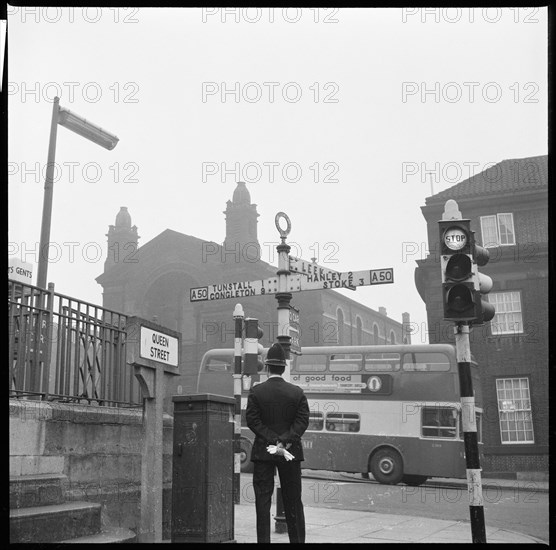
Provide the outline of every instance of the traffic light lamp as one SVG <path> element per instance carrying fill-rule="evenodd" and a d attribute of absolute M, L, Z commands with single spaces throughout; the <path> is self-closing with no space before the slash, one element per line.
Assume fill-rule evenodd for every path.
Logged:
<path fill-rule="evenodd" d="M 475 317 L 475 286 L 473 278 L 472 236 L 469 220 L 439 221 L 443 305 L 444 313 L 444 319 L 454 321 L 472 321 Z"/>
<path fill-rule="evenodd" d="M 489 276 L 479 272 L 478 268 L 487 264 L 489 260 L 489 250 L 476 244 L 473 234 L 473 246 L 472 251 L 473 261 L 475 268 L 475 278 L 474 276 L 475 285 L 477 308 L 477 317 L 474 324 L 482 324 L 493 319 L 495 313 L 495 309 L 494 305 L 482 299 L 481 294 L 488 294 L 492 288 L 493 282 Z"/>
<path fill-rule="evenodd" d="M 258 323 L 257 319 L 249 318 L 245 320 L 245 339 L 244 348 L 245 352 L 244 361 L 244 366 L 243 375 L 252 375 L 256 374 L 264 368 L 264 364 L 262 360 L 262 354 L 263 348 L 259 341 L 263 336 L 264 334 Z"/>
<path fill-rule="evenodd" d="M 478 272 L 478 267 L 487 264 L 489 257 L 488 250 L 475 244 L 474 234 L 470 228 L 470 220 L 466 219 L 439 220 L 442 287 L 442 292 L 444 319 L 459 322 L 471 322 L 480 324 L 491 320 L 494 315 L 494 307 L 486 301 L 482 300 L 481 295 L 489 292 L 492 287 L 492 280 L 487 276 Z"/>

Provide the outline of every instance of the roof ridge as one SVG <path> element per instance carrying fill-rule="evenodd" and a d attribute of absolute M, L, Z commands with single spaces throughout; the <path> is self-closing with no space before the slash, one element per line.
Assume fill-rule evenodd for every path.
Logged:
<path fill-rule="evenodd" d="M 548 155 L 539 155 L 539 156 L 505 159 L 436 194 L 426 198 L 426 204 L 446 197 L 453 198 L 467 198 L 480 197 L 485 195 L 500 194 L 510 191 L 515 192 L 520 190 L 524 191 L 548 187 Z"/>

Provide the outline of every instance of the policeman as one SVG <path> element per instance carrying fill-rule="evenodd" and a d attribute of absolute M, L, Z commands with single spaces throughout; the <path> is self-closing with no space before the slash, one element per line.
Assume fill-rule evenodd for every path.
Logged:
<path fill-rule="evenodd" d="M 255 386 L 250 390 L 246 412 L 247 425 L 255 435 L 250 461 L 254 462 L 253 479 L 255 498 L 257 533 L 257 543 L 270 543 L 270 512 L 274 483 L 275 467 L 278 470 L 285 515 L 290 543 L 305 543 L 305 520 L 302 500 L 301 463 L 304 459 L 301 438 L 309 424 L 309 409 L 307 399 L 301 388 L 284 380 L 282 376 L 286 366 L 284 350 L 279 343 L 274 343 L 269 349 L 265 362 L 269 372 L 268 380 Z"/>

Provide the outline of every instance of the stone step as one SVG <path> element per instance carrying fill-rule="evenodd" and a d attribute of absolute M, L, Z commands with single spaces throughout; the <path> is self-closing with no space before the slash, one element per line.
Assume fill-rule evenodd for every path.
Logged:
<path fill-rule="evenodd" d="M 136 534 L 132 531 L 126 528 L 113 528 L 104 530 L 98 534 L 85 536 L 59 541 L 62 543 L 74 543 L 95 544 L 118 543 L 131 543 L 136 542 Z"/>
<path fill-rule="evenodd" d="M 21 508 L 43 506 L 57 504 L 61 504 L 65 501 L 64 494 L 64 487 L 67 483 L 67 476 L 60 474 L 34 474 L 28 475 L 10 476 L 10 509 L 17 509 Z"/>
<path fill-rule="evenodd" d="M 10 510 L 10 543 L 49 543 L 84 536 L 98 534 L 101 530 L 101 505 L 97 503 L 78 501 L 74 502 L 44 506 L 29 507 Z"/>

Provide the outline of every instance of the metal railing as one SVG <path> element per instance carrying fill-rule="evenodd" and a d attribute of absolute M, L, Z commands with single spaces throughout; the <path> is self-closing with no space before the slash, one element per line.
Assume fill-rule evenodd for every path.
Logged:
<path fill-rule="evenodd" d="M 10 397 L 30 399 L 53 400 L 64 402 L 96 404 L 106 406 L 141 406 L 141 389 L 131 366 L 126 363 L 126 315 L 54 292 L 54 285 L 50 283 L 47 290 L 12 280 L 8 280 Z"/>

